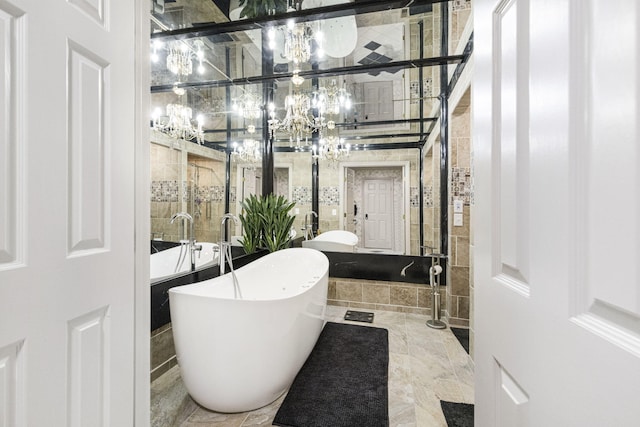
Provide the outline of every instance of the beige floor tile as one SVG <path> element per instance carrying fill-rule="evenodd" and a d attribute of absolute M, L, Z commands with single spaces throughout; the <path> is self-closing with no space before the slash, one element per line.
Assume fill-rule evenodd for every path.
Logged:
<path fill-rule="evenodd" d="M 438 406 L 431 406 L 427 408 L 419 406 L 416 406 L 416 420 L 417 426 L 422 427 L 447 427 L 446 421 L 440 407 L 438 402 Z"/>
<path fill-rule="evenodd" d="M 180 427 L 240 427 L 247 416 L 247 413 L 229 414 L 223 414 L 209 411 L 203 408 L 198 408 Z"/>

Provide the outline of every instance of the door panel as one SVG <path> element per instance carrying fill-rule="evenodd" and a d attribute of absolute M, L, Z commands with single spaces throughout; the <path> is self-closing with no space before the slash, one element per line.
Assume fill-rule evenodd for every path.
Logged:
<path fill-rule="evenodd" d="M 0 224 L 0 391 L 0 424 L 10 426 L 133 426 L 134 352 L 134 120 L 135 93 L 134 89 L 135 3 L 123 0 L 92 2 L 80 0 L 0 0 L 0 66 L 4 71 L 0 88 Z"/>
<path fill-rule="evenodd" d="M 393 82 L 389 81 L 384 81 L 382 82 L 367 82 L 363 83 L 364 89 L 365 102 L 364 121 L 374 121 L 393 120 Z"/>
<path fill-rule="evenodd" d="M 640 280 L 636 264 L 640 256 L 640 151 L 638 147 L 639 51 L 637 32 L 640 22 L 640 6 L 633 0 L 606 2 L 600 0 L 576 1 L 480 0 L 474 3 L 475 30 L 474 93 L 475 246 L 474 250 L 475 296 L 476 426 L 578 426 L 635 425 L 640 415 Z"/>
<path fill-rule="evenodd" d="M 393 241 L 393 180 L 366 180 L 364 183 L 364 220 L 365 224 L 364 229 L 364 248 L 387 249 L 392 249 Z"/>

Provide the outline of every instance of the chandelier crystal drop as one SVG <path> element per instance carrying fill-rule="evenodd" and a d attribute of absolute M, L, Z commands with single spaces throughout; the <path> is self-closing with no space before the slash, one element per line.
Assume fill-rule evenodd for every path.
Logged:
<path fill-rule="evenodd" d="M 153 128 L 170 136 L 177 139 L 181 139 L 189 141 L 195 139 L 198 144 L 204 143 L 204 134 L 202 127 L 204 120 L 203 115 L 198 115 L 195 127 L 192 120 L 192 109 L 180 104 L 168 104 L 166 107 L 166 115 L 163 117 L 159 108 L 154 111 L 153 117 Z"/>

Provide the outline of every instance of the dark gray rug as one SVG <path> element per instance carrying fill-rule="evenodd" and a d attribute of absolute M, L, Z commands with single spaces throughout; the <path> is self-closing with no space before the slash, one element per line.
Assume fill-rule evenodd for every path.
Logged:
<path fill-rule="evenodd" d="M 470 404 L 444 401 L 440 401 L 442 410 L 446 419 L 448 427 L 474 427 L 474 405 Z"/>
<path fill-rule="evenodd" d="M 389 427 L 388 406 L 388 333 L 386 329 L 328 322 L 325 326 L 312 352 L 295 379 L 276 415 L 273 424 L 278 426 L 293 427 Z"/>
<path fill-rule="evenodd" d="M 450 329 L 454 335 L 463 347 L 468 354 L 469 354 L 469 329 L 459 328 L 455 328 L 451 327 Z"/>

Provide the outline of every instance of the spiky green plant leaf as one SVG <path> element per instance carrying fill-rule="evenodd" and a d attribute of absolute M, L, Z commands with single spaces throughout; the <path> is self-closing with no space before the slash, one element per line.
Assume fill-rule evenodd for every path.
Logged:
<path fill-rule="evenodd" d="M 290 231 L 295 219 L 290 213 L 295 205 L 284 197 L 271 194 L 261 197 L 251 195 L 241 203 L 243 210 L 240 218 L 243 225 L 244 233 L 241 243 L 247 253 L 255 252 L 257 247 L 264 247 L 271 252 L 283 249 L 289 246 L 291 239 Z"/>

